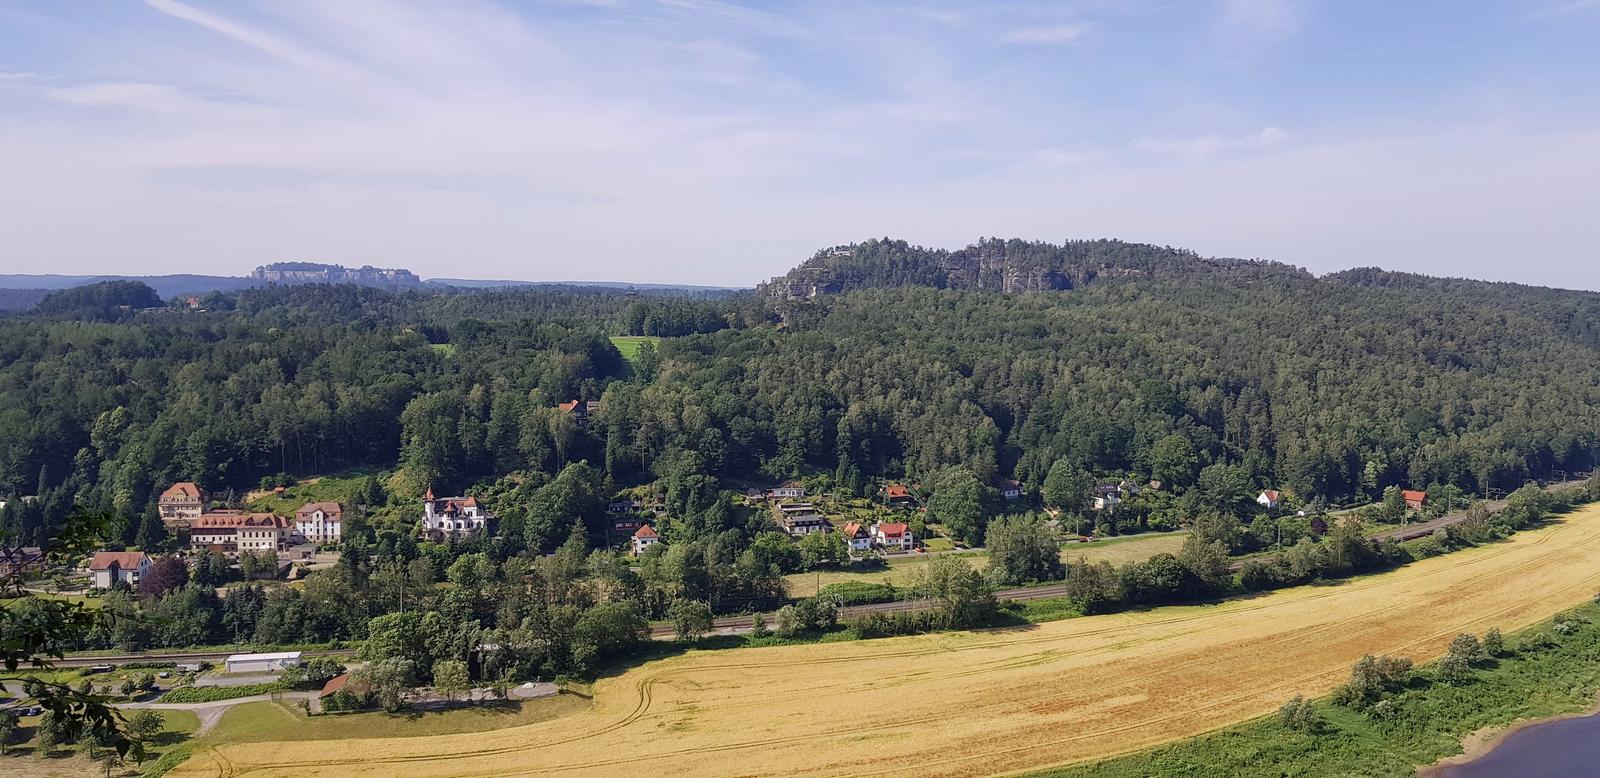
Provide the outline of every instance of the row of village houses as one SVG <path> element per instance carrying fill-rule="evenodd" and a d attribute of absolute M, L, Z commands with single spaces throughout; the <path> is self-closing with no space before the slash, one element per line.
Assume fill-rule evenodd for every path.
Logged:
<path fill-rule="evenodd" d="M 162 521 L 170 533 L 187 535 L 191 547 L 229 552 L 287 551 L 295 546 L 308 543 L 338 543 L 342 540 L 344 509 L 339 502 L 308 502 L 296 510 L 292 518 L 269 513 L 232 510 L 209 510 L 209 496 L 194 482 L 179 482 L 164 491 L 158 499 L 158 508 Z M 423 498 L 423 530 L 431 537 L 465 534 L 486 529 L 494 516 L 482 507 L 474 497 L 436 497 L 430 488 Z"/>

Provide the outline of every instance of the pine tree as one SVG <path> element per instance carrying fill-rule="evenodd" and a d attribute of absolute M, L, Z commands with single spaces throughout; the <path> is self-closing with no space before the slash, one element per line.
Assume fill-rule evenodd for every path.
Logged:
<path fill-rule="evenodd" d="M 156 505 L 152 503 L 147 506 L 136 539 L 136 543 L 141 549 L 148 551 L 158 548 L 164 544 L 167 539 L 167 534 Z"/>

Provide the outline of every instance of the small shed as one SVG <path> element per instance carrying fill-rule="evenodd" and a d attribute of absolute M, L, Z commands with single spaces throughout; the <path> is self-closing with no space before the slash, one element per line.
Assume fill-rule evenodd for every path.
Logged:
<path fill-rule="evenodd" d="M 230 655 L 225 660 L 226 671 L 230 673 L 258 673 L 279 672 L 290 667 L 298 667 L 301 663 L 301 652 L 281 652 L 277 653 L 241 654 Z"/>

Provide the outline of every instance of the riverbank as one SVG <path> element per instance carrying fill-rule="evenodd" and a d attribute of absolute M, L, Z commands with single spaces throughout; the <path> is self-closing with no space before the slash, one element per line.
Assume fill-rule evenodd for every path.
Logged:
<path fill-rule="evenodd" d="M 1565 721 L 1600 716 L 1600 698 L 1596 698 L 1587 709 L 1570 713 L 1541 718 L 1519 720 L 1508 725 L 1486 727 L 1468 734 L 1462 741 L 1462 751 L 1460 755 L 1444 758 L 1433 764 L 1418 769 L 1417 778 L 1450 778 L 1455 768 L 1463 768 L 1488 757 L 1512 738 L 1525 731 Z"/>
<path fill-rule="evenodd" d="M 1289 730 L 1276 716 L 1264 717 L 1195 738 L 1102 761 L 1079 764 L 1033 773 L 1034 778 L 1111 778 L 1171 774 L 1261 776 L 1408 776 L 1432 774 L 1483 756 L 1515 733 L 1539 724 L 1586 715 L 1595 710 L 1600 681 L 1600 607 L 1590 602 L 1511 635 L 1506 654 L 1473 670 L 1470 680 L 1457 686 L 1432 680 L 1432 667 L 1421 668 L 1414 682 L 1391 698 L 1382 716 L 1370 716 L 1317 699 L 1315 709 L 1325 723 L 1315 732 Z"/>

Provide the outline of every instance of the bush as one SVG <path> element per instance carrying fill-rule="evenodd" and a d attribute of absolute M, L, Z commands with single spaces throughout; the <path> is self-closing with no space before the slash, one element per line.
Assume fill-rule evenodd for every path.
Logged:
<path fill-rule="evenodd" d="M 850 622 L 848 626 L 860 637 L 865 639 L 915 634 L 941 629 L 946 625 L 939 611 L 927 610 L 916 611 L 872 612 L 858 617 Z"/>
<path fill-rule="evenodd" d="M 339 712 L 360 710 L 371 706 L 372 702 L 370 695 L 358 695 L 346 689 L 342 689 L 322 699 L 322 711 L 327 712 Z"/>
<path fill-rule="evenodd" d="M 817 595 L 820 599 L 836 601 L 845 606 L 890 602 L 897 600 L 900 596 L 898 591 L 892 584 L 852 581 L 830 584 L 822 588 Z"/>
<path fill-rule="evenodd" d="M 1475 635 L 1468 633 L 1463 633 L 1456 636 L 1448 649 L 1447 656 L 1454 656 L 1467 665 L 1481 661 L 1484 657 L 1484 652 L 1481 644 Z"/>
<path fill-rule="evenodd" d="M 786 639 L 793 638 L 806 633 L 818 633 L 830 631 L 836 627 L 838 622 L 838 612 L 832 603 L 815 598 L 808 598 L 783 607 L 777 612 L 775 633 L 778 637 Z"/>
<path fill-rule="evenodd" d="M 1466 682 L 1471 679 L 1471 668 L 1469 663 L 1461 656 L 1454 653 L 1450 653 L 1440 660 L 1435 669 L 1435 677 L 1439 682 L 1456 685 Z"/>
<path fill-rule="evenodd" d="M 1402 688 L 1410 681 L 1413 665 L 1410 658 L 1366 655 L 1353 665 L 1350 682 L 1334 691 L 1333 701 L 1337 704 L 1363 711 L 1389 694 Z"/>
<path fill-rule="evenodd" d="M 285 690 L 285 686 L 280 682 L 262 683 L 223 687 L 200 687 L 192 686 L 175 688 L 162 695 L 157 701 L 163 703 L 188 703 L 211 702 L 272 693 Z"/>
<path fill-rule="evenodd" d="M 1505 654 L 1505 646 L 1503 636 L 1498 628 L 1492 628 L 1483 635 L 1482 647 L 1486 656 L 1492 658 L 1501 656 Z"/>
<path fill-rule="evenodd" d="M 1276 564 L 1258 559 L 1246 560 L 1240 571 L 1240 584 L 1248 591 L 1263 591 L 1275 588 L 1282 584 Z"/>
<path fill-rule="evenodd" d="M 1323 722 L 1320 716 L 1316 711 L 1313 704 L 1301 695 L 1297 695 L 1278 709 L 1279 721 L 1289 730 L 1299 732 L 1314 733 L 1321 729 Z"/>

